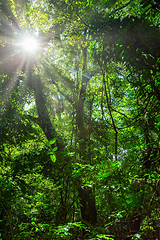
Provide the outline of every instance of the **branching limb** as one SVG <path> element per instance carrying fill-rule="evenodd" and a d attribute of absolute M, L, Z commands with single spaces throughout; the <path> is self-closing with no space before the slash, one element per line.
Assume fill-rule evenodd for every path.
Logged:
<path fill-rule="evenodd" d="M 56 87 L 58 92 L 67 100 L 72 104 L 73 104 L 73 101 L 65 94 L 61 91 L 57 83 L 56 82 L 55 83 L 53 79 L 52 81 L 52 85 L 53 83 Z"/>

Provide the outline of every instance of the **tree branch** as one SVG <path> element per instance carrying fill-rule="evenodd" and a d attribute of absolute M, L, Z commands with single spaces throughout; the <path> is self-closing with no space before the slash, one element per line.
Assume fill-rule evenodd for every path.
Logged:
<path fill-rule="evenodd" d="M 64 98 L 70 102 L 72 105 L 73 103 L 73 101 L 65 94 L 61 91 L 57 83 L 53 80 L 52 81 L 52 85 L 53 83 L 56 87 L 58 92 L 63 96 L 64 96 Z"/>
<path fill-rule="evenodd" d="M 125 5 L 121 7 L 114 10 L 111 14 L 112 14 L 120 10 L 121 10 L 129 5 L 132 1 L 132 0 Z"/>

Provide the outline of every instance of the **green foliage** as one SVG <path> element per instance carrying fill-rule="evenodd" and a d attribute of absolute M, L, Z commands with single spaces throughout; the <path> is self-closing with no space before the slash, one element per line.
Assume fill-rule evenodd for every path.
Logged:
<path fill-rule="evenodd" d="M 158 1 L 146 1 L 142 0 L 130 1 L 115 0 L 95 1 L 70 1 L 66 0 L 56 1 L 51 0 L 43 1 L 18 1 L 1 1 L 0 48 L 0 165 L 0 239 L 6 240 L 15 239 L 21 240 L 26 239 L 116 239 L 159 239 L 160 225 L 159 205 L 160 199 L 159 185 L 160 141 L 160 110 L 159 106 L 160 96 L 159 72 L 160 49 L 159 20 L 160 10 Z M 20 39 L 27 32 L 38 32 L 39 48 L 37 53 L 25 54 L 20 47 Z"/>

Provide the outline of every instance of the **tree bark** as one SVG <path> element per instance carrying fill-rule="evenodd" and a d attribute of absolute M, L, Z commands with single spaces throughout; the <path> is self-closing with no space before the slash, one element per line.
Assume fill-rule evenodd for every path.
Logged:
<path fill-rule="evenodd" d="M 48 140 L 50 140 L 54 138 L 58 138 L 57 139 L 56 143 L 58 148 L 57 154 L 61 149 L 64 149 L 64 145 L 60 143 L 58 135 L 53 126 L 49 117 L 48 111 L 45 104 L 45 99 L 43 91 L 43 84 L 39 76 L 37 74 L 32 82 L 31 86 L 34 91 L 37 110 L 38 116 L 38 123 L 41 128 L 46 136 Z M 81 215 L 82 219 L 85 223 L 89 223 L 93 225 L 96 224 L 97 214 L 96 210 L 94 197 L 92 193 L 92 189 L 93 188 L 80 186 L 80 183 L 78 179 L 77 184 L 78 192 L 80 200 Z M 85 87 L 82 83 L 81 95 L 80 93 L 79 104 L 77 110 L 77 123 L 79 132 L 80 140 L 80 147 L 81 157 L 85 159 L 84 161 L 86 161 L 85 156 L 86 158 L 85 150 L 86 152 L 86 141 L 84 129 L 84 125 L 82 115 L 83 117 L 83 112 L 84 98 L 83 98 L 85 90 Z"/>
<path fill-rule="evenodd" d="M 36 106 L 37 107 L 38 119 L 38 123 L 41 128 L 45 134 L 47 138 L 50 142 L 50 140 L 57 137 L 57 134 L 50 120 L 48 113 L 48 111 L 45 104 L 45 98 L 43 92 L 43 85 L 41 80 L 39 76 L 35 76 L 33 81 L 32 82 L 32 89 L 34 90 Z"/>

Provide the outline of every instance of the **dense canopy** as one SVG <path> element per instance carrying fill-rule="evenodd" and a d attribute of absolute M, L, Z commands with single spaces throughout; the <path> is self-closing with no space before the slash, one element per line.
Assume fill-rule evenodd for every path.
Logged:
<path fill-rule="evenodd" d="M 160 2 L 156 0 L 85 0 L 81 1 L 73 0 L 0 0 L 0 240 L 19 240 L 68 239 L 72 240 L 93 239 L 123 240 L 128 239 L 153 240 L 160 239 L 160 129 Z"/>

